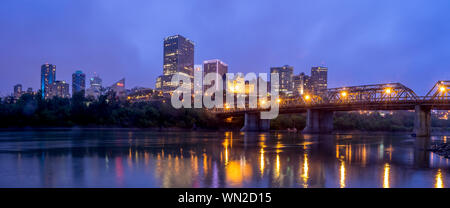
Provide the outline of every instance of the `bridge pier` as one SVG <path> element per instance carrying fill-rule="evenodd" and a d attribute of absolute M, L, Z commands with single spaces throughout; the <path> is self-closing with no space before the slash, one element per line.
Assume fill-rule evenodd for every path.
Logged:
<path fill-rule="evenodd" d="M 307 112 L 306 126 L 304 130 L 303 129 L 303 133 L 331 133 L 333 130 L 333 116 L 334 112 L 332 111 L 320 110 L 314 110 L 308 109 Z"/>
<path fill-rule="evenodd" d="M 419 105 L 416 105 L 415 108 L 414 133 L 416 137 L 423 137 L 430 136 L 431 130 L 431 109 L 432 108 Z"/>
<path fill-rule="evenodd" d="M 270 130 L 270 120 L 268 119 L 260 119 L 260 113 L 258 112 L 256 113 L 245 113 L 244 126 L 245 127 L 242 127 L 240 131 L 246 132 L 251 131 L 266 131 Z"/>

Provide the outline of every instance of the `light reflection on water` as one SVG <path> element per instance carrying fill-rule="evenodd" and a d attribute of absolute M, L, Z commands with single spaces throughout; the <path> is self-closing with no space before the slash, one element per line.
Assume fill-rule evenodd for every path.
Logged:
<path fill-rule="evenodd" d="M 305 188 L 326 187 L 346 188 L 351 187 L 429 187 L 442 188 L 449 187 L 449 160 L 423 150 L 433 142 L 448 140 L 446 136 L 437 136 L 429 138 L 415 138 L 405 135 L 378 134 L 338 135 L 306 135 L 286 133 L 197 132 L 161 132 L 105 130 L 76 130 L 58 131 L 0 132 L 0 187 L 301 187 Z"/>

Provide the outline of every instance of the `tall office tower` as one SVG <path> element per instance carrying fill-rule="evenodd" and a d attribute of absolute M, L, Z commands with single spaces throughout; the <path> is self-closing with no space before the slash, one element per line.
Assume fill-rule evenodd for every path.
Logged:
<path fill-rule="evenodd" d="M 81 92 L 84 96 L 85 90 L 85 83 L 86 75 L 80 70 L 79 70 L 72 74 L 72 96 L 76 94 Z"/>
<path fill-rule="evenodd" d="M 56 65 L 54 65 L 46 63 L 47 64 L 42 65 L 41 68 L 41 87 L 40 85 L 41 94 L 42 98 L 46 98 L 50 96 L 50 91 L 51 85 L 55 82 L 56 78 Z"/>
<path fill-rule="evenodd" d="M 54 81 L 51 86 L 50 89 L 49 97 L 55 97 L 66 98 L 70 98 L 69 88 L 69 84 L 64 81 Z"/>
<path fill-rule="evenodd" d="M 222 80 L 222 86 L 225 86 L 226 84 L 225 82 L 226 78 L 226 74 L 228 71 L 228 65 L 220 60 L 216 59 L 212 60 L 208 60 L 203 62 L 203 77 L 210 73 L 215 73 L 216 77 L 215 79 L 217 80 L 220 79 Z M 212 86 L 214 85 L 214 81 L 212 84 L 203 86 L 203 92 L 204 92 Z M 219 87 L 220 86 L 216 86 L 216 91 Z M 224 89 L 226 88 L 221 88 Z"/>
<path fill-rule="evenodd" d="M 319 66 L 317 67 L 312 67 L 311 70 L 311 84 L 312 92 L 315 94 L 319 94 L 323 92 L 327 89 L 327 75 L 328 69 L 327 67 L 323 67 Z"/>
<path fill-rule="evenodd" d="M 290 96 L 292 95 L 293 85 L 293 67 L 291 66 L 285 65 L 281 67 L 271 67 L 271 71 L 270 69 L 271 74 L 274 73 L 278 73 L 279 75 L 279 91 L 280 95 L 285 96 Z"/>
<path fill-rule="evenodd" d="M 90 80 L 90 86 L 86 91 L 86 95 L 91 97 L 98 98 L 101 94 L 102 84 L 102 80 L 99 76 L 95 74 Z"/>
<path fill-rule="evenodd" d="M 164 39 L 163 70 L 163 75 L 158 77 L 156 85 L 156 88 L 166 93 L 170 93 L 178 87 L 171 85 L 172 76 L 176 73 L 182 73 L 179 75 L 189 77 L 192 81 L 194 73 L 194 43 L 190 40 L 180 35 L 174 35 Z"/>
<path fill-rule="evenodd" d="M 30 86 L 29 89 L 28 87 L 26 93 L 29 94 L 33 94 L 33 90 Z"/>
<path fill-rule="evenodd" d="M 310 77 L 311 76 L 306 75 L 303 72 L 298 75 L 293 76 L 294 88 L 293 93 L 295 97 L 298 97 L 304 94 L 307 94 L 311 92 Z"/>
<path fill-rule="evenodd" d="M 19 99 L 23 93 L 22 89 L 22 85 L 20 84 L 18 84 L 14 86 L 14 97 L 15 99 Z"/>

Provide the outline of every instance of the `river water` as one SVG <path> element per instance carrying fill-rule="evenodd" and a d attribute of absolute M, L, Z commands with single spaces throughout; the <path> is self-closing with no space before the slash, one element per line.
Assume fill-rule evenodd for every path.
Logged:
<path fill-rule="evenodd" d="M 293 133 L 189 132 L 158 132 L 135 130 L 76 130 L 0 131 L 0 187 L 297 187 L 301 188 L 328 187 L 450 187 L 450 165 L 449 160 L 424 150 L 432 143 L 446 141 L 450 136 L 433 136 L 429 138 L 415 138 L 405 134 L 378 133 L 316 135 L 305 135 Z"/>

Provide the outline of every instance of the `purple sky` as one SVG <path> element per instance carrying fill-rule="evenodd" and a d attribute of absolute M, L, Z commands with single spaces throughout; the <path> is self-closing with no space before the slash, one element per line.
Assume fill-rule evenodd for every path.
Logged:
<path fill-rule="evenodd" d="M 156 77 L 162 73 L 163 38 L 178 33 L 195 42 L 195 63 L 200 64 L 203 60 L 217 58 L 227 63 L 231 72 L 269 72 L 270 66 L 292 65 L 296 74 L 303 72 L 310 73 L 311 66 L 324 65 L 329 67 L 329 87 L 392 82 L 400 82 L 413 89 L 419 94 L 424 94 L 439 80 L 450 80 L 450 0 L 404 0 L 366 0 L 291 1 L 195 0 L 173 0 L 169 1 L 143 0 L 0 0 L 0 65 L 1 73 L 0 96 L 12 93 L 14 84 L 20 83 L 25 87 L 39 88 L 40 65 L 47 62 L 57 65 L 57 79 L 71 82 L 71 74 L 80 69 L 90 77 L 96 72 L 101 76 L 105 85 L 109 85 L 125 76 L 128 89 L 135 86 L 154 87 Z"/>

